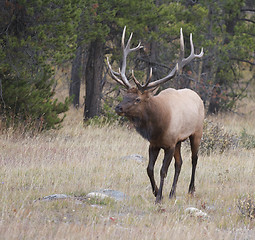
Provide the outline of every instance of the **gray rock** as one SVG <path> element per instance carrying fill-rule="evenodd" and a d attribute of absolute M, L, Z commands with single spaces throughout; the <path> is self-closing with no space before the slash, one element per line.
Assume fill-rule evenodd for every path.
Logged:
<path fill-rule="evenodd" d="M 106 198 L 110 198 L 116 201 L 122 201 L 127 198 L 126 194 L 125 194 L 122 192 L 114 190 L 108 189 L 105 189 L 97 191 L 88 193 L 86 197 L 89 198 L 95 198 L 103 200 Z"/>
<path fill-rule="evenodd" d="M 48 201 L 60 199 L 65 199 L 70 197 L 70 196 L 63 194 L 55 194 L 51 195 L 44 197 L 38 200 L 47 201 Z"/>
<path fill-rule="evenodd" d="M 185 214 L 196 217 L 200 218 L 205 219 L 209 218 L 208 214 L 194 207 L 189 207 L 187 208 L 186 208 L 184 212 L 185 212 Z"/>
<path fill-rule="evenodd" d="M 123 157 L 122 159 L 125 160 L 133 160 L 139 163 L 141 163 L 147 161 L 145 160 L 147 159 L 142 156 L 138 154 L 131 154 L 131 155 Z"/>

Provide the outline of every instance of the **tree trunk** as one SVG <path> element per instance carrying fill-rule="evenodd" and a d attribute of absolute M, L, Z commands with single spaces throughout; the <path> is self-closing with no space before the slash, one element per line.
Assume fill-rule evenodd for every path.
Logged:
<path fill-rule="evenodd" d="M 104 43 L 100 40 L 97 39 L 90 44 L 88 52 L 88 59 L 86 68 L 85 72 L 86 86 L 86 94 L 85 101 L 84 116 L 84 120 L 91 118 L 100 114 L 101 106 L 102 81 L 102 77 L 104 61 Z"/>
<path fill-rule="evenodd" d="M 71 77 L 71 81 L 69 91 L 69 96 L 72 97 L 73 97 L 73 106 L 77 108 L 79 107 L 80 103 L 79 101 L 80 97 L 80 89 L 82 73 L 82 47 L 80 46 L 78 46 L 76 51 L 76 55 L 72 64 Z"/>

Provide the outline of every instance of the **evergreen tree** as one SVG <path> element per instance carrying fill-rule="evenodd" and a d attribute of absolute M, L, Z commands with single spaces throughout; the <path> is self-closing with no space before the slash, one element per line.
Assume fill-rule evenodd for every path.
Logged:
<path fill-rule="evenodd" d="M 69 102 L 67 98 L 63 104 L 53 99 L 54 92 L 52 89 L 54 69 L 54 65 L 59 64 L 70 59 L 74 50 L 76 38 L 75 32 L 80 14 L 79 8 L 76 8 L 78 1 L 67 0 L 39 1 L 18 0 L 16 1 L 5 1 L 0 10 L 0 75 L 2 94 L 1 98 L 0 111 L 2 118 L 8 126 L 12 121 L 13 123 L 21 121 L 33 124 L 38 123 L 41 129 L 48 129 L 58 127 L 64 118 L 58 115 L 68 110 Z"/>
<path fill-rule="evenodd" d="M 208 9 L 207 26 L 207 32 L 203 33 L 206 40 L 206 56 L 203 62 L 203 79 L 207 86 L 211 89 L 210 96 L 207 95 L 204 100 L 209 102 L 208 113 L 219 113 L 217 112 L 231 109 L 235 106 L 237 100 L 246 96 L 246 91 L 249 84 L 254 78 L 254 59 L 255 43 L 254 39 L 255 33 L 255 4 L 251 2 L 243 0 L 218 0 L 216 1 L 204 0 L 199 3 Z M 251 78 L 244 75 L 244 70 L 251 70 Z"/>

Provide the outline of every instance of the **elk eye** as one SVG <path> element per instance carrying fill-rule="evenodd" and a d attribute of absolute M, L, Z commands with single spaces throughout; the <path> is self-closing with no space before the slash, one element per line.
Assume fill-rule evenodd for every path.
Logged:
<path fill-rule="evenodd" d="M 135 103 L 138 103 L 142 100 L 140 98 L 136 98 Z"/>

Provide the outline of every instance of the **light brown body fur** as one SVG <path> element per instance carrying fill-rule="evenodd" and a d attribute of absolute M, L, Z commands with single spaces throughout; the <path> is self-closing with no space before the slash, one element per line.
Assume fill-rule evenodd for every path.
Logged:
<path fill-rule="evenodd" d="M 155 125 L 157 121 L 157 126 L 165 130 L 160 137 L 160 141 L 153 141 L 153 139 L 150 141 L 153 145 L 161 147 L 175 147 L 177 142 L 182 141 L 186 139 L 190 136 L 196 133 L 200 137 L 202 136 L 204 113 L 204 106 L 202 101 L 200 97 L 193 91 L 188 89 L 177 90 L 170 88 L 163 91 L 158 95 L 151 98 L 150 103 L 153 108 L 152 118 L 155 118 Z"/>

